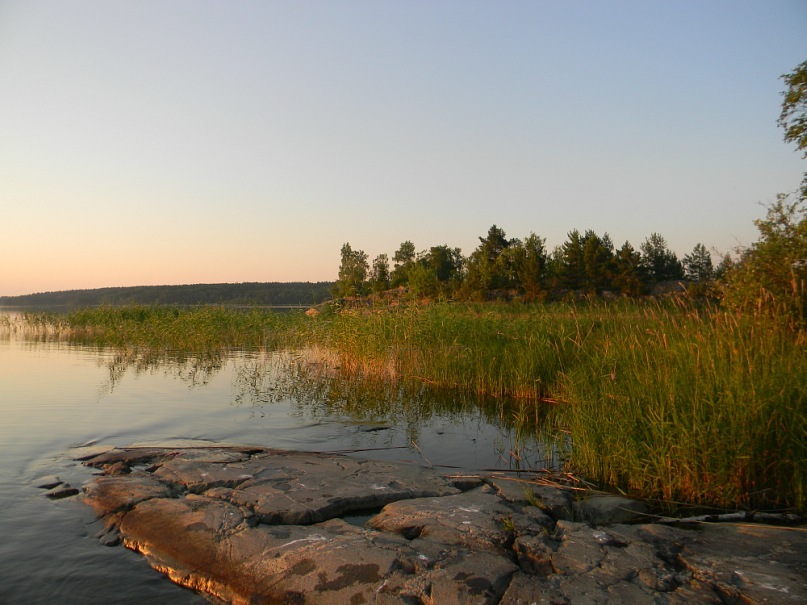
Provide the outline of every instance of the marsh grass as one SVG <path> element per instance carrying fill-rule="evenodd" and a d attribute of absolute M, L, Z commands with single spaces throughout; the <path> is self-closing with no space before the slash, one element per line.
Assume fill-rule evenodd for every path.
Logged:
<path fill-rule="evenodd" d="M 305 337 L 336 356 L 343 372 L 363 380 L 391 380 L 401 384 L 425 384 L 500 399 L 502 414 L 511 415 L 516 426 L 553 428 L 561 444 L 565 430 L 572 436 L 566 454 L 570 468 L 598 484 L 646 498 L 731 508 L 805 508 L 807 479 L 807 359 L 804 334 L 777 313 L 731 314 L 718 308 L 681 303 L 619 303 L 604 304 L 531 306 L 509 304 L 447 305 L 342 312 L 313 328 Z M 551 412 L 538 402 L 555 402 Z M 523 404 L 504 406 L 510 400 Z"/>
<path fill-rule="evenodd" d="M 92 344 L 197 351 L 237 347 L 295 351 L 299 375 L 317 397 L 345 406 L 388 405 L 403 393 L 411 402 L 405 414 L 418 415 L 417 403 L 440 393 L 485 407 L 486 413 L 526 437 L 551 434 L 571 469 L 601 486 L 640 497 L 734 509 L 770 508 L 807 510 L 807 359 L 804 333 L 769 308 L 757 313 L 730 314 L 719 308 L 681 303 L 609 303 L 536 305 L 504 304 L 402 306 L 322 312 L 318 317 L 257 311 L 237 312 L 219 308 L 179 309 L 168 307 L 101 308 L 60 316 L 30 316 L 31 325 Z"/>
<path fill-rule="evenodd" d="M 262 347 L 276 347 L 282 342 L 287 342 L 293 333 L 294 322 L 299 319 L 296 314 L 284 314 L 256 309 L 241 311 L 211 306 L 185 308 L 172 306 L 102 306 L 75 310 L 67 314 L 47 313 L 23 313 L 22 320 L 29 329 L 48 337 L 66 339 L 79 343 L 104 347 L 135 348 L 140 351 L 157 351 L 166 350 L 208 353 L 228 349 L 252 349 Z"/>
<path fill-rule="evenodd" d="M 734 315 L 715 309 L 647 307 L 631 322 L 615 314 L 603 315 L 602 335 L 594 346 L 584 347 L 577 363 L 566 371 L 564 397 L 571 403 L 559 411 L 574 440 L 571 456 L 573 466 L 592 480 L 660 500 L 707 503 L 728 508 L 795 507 L 804 511 L 807 480 L 807 358 L 803 333 L 793 332 L 786 322 L 769 315 Z"/>

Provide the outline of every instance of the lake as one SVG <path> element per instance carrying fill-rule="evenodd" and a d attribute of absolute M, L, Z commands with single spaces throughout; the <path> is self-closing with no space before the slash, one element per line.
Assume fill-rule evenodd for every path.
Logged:
<path fill-rule="evenodd" d="M 121 547 L 103 547 L 94 536 L 102 528 L 77 497 L 50 501 L 36 485 L 38 478 L 54 474 L 78 488 L 91 477 L 90 471 L 73 461 L 74 448 L 98 444 L 122 446 L 138 443 L 183 440 L 205 440 L 309 451 L 343 451 L 351 455 L 470 470 L 485 469 L 541 468 L 549 465 L 536 442 L 513 434 L 483 402 L 423 391 L 415 395 L 367 389 L 330 380 L 313 381 L 300 376 L 301 360 L 293 354 L 241 351 L 204 357 L 171 354 L 145 359 L 134 354 L 32 338 L 13 331 L 0 332 L 0 537 L 0 569 L 3 575 L 0 602 L 7 604 L 207 603 L 201 596 L 176 586 L 149 567 L 144 558 Z"/>

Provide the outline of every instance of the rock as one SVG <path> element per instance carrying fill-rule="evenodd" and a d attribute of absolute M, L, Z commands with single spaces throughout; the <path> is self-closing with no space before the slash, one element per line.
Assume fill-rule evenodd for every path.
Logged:
<path fill-rule="evenodd" d="M 702 525 L 684 545 L 678 558 L 697 581 L 713 586 L 724 602 L 741 601 L 756 603 L 807 603 L 807 545 L 802 537 L 803 530 L 754 525 L 728 525 Z"/>
<path fill-rule="evenodd" d="M 643 514 L 648 512 L 647 505 L 618 495 L 590 495 L 574 503 L 575 520 L 585 521 L 593 525 L 603 525 L 632 522 L 642 518 Z"/>
<path fill-rule="evenodd" d="M 484 550 L 503 553 L 507 543 L 513 539 L 508 527 L 512 527 L 512 517 L 517 514 L 497 496 L 482 490 L 475 490 L 458 495 L 401 501 L 388 505 L 367 524 L 380 531 L 395 532 L 409 539 L 424 538 L 437 541 L 444 545 L 461 546 L 475 551 Z"/>
<path fill-rule="evenodd" d="M 85 487 L 84 501 L 89 504 L 100 518 L 109 514 L 130 509 L 137 503 L 154 498 L 167 498 L 171 496 L 171 491 L 169 487 L 161 483 L 151 475 L 142 471 L 137 471 L 133 473 L 121 476 L 104 476 L 96 478 Z"/>
<path fill-rule="evenodd" d="M 63 483 L 47 491 L 45 494 L 48 498 L 56 500 L 57 499 L 61 499 L 73 496 L 79 494 L 79 490 L 66 483 Z"/>
<path fill-rule="evenodd" d="M 429 470 L 416 466 L 312 453 L 274 452 L 239 463 L 210 463 L 180 459 L 168 461 L 155 472 L 155 476 L 164 481 L 184 487 L 195 493 L 222 486 L 234 488 L 225 496 L 232 502 L 249 508 L 261 522 L 271 524 L 310 524 L 345 515 L 350 512 L 379 508 L 390 502 L 404 499 L 455 494 L 461 492 L 444 478 Z"/>
<path fill-rule="evenodd" d="M 58 476 L 54 475 L 47 475 L 39 478 L 33 482 L 33 485 L 38 488 L 43 489 L 50 490 L 59 486 L 63 484 L 63 482 Z"/>
<path fill-rule="evenodd" d="M 499 476 L 486 478 L 486 482 L 497 491 L 498 495 L 509 502 L 524 506 L 535 506 L 553 518 L 572 520 L 574 516 L 573 500 L 569 490 L 560 487 L 548 486 L 525 480 Z"/>
<path fill-rule="evenodd" d="M 143 554 L 153 567 L 177 583 L 208 595 L 214 601 L 239 605 L 267 603 L 483 604 L 570 603 L 794 603 L 807 601 L 807 537 L 804 532 L 782 528 L 741 525 L 700 526 L 699 531 L 654 524 L 630 525 L 614 522 L 616 516 L 640 510 L 624 498 L 590 497 L 574 507 L 568 490 L 500 477 L 443 476 L 435 470 L 399 463 L 362 460 L 345 456 L 236 447 L 191 447 L 175 449 L 150 446 L 106 451 L 85 461 L 105 472 L 85 486 L 84 499 L 101 518 L 105 528 L 96 535 L 104 545 L 122 544 Z M 340 518 L 347 515 L 368 521 L 361 527 Z M 586 522 L 567 520 L 575 515 Z"/>

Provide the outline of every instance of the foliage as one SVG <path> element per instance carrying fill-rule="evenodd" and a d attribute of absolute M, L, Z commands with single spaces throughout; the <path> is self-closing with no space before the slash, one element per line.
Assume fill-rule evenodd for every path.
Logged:
<path fill-rule="evenodd" d="M 791 196 L 779 195 L 776 202 L 769 207 L 765 219 L 754 221 L 760 233 L 760 240 L 744 251 L 739 260 L 726 274 L 726 303 L 731 307 L 751 311 L 761 311 L 779 307 L 784 309 L 784 315 L 803 327 L 807 312 L 807 199 L 791 200 Z"/>
<path fill-rule="evenodd" d="M 516 240 L 510 249 L 511 265 L 513 273 L 513 280 L 527 301 L 534 301 L 539 300 L 546 287 L 548 259 L 545 247 L 545 240 L 531 232 L 524 241 Z"/>
<path fill-rule="evenodd" d="M 390 288 L 391 279 L 388 256 L 382 253 L 373 260 L 372 268 L 370 274 L 369 281 L 370 289 L 376 293 L 385 291 Z"/>
<path fill-rule="evenodd" d="M 682 260 L 684 275 L 687 279 L 696 282 L 703 282 L 711 280 L 714 276 L 714 272 L 711 255 L 703 244 L 699 243 L 694 246 L 692 253 L 684 256 Z"/>
<path fill-rule="evenodd" d="M 250 349 L 290 342 L 297 321 L 305 315 L 301 313 L 279 313 L 263 309 L 236 310 L 221 306 L 186 307 L 133 305 L 129 306 L 105 306 L 81 308 L 65 314 L 43 312 L 23 314 L 24 323 L 36 327 L 46 335 L 99 346 L 111 346 L 153 351 L 177 350 L 207 353 L 229 348 Z"/>
<path fill-rule="evenodd" d="M 341 261 L 338 275 L 338 279 L 334 287 L 334 293 L 337 298 L 361 296 L 367 293 L 367 286 L 366 282 L 369 270 L 369 266 L 367 260 L 367 254 L 362 250 L 353 250 L 349 243 L 344 243 L 341 249 Z"/>
<path fill-rule="evenodd" d="M 732 315 L 716 308 L 674 307 L 636 307 L 632 318 L 621 312 L 601 313 L 602 322 L 582 346 L 574 365 L 565 369 L 566 385 L 563 396 L 570 403 L 558 409 L 572 436 L 571 464 L 588 479 L 632 493 L 668 501 L 690 502 L 732 508 L 807 506 L 807 377 L 807 360 L 803 338 L 788 331 L 775 316 Z"/>
<path fill-rule="evenodd" d="M 484 299 L 489 292 L 506 288 L 510 286 L 510 269 L 508 265 L 508 257 L 503 254 L 511 245 L 503 229 L 493 225 L 489 229 L 486 237 L 479 237 L 480 245 L 472 252 L 467 261 L 467 269 L 464 287 L 464 296 L 467 298 L 480 300 Z"/>
<path fill-rule="evenodd" d="M 394 287 L 408 283 L 408 272 L 414 264 L 416 259 L 415 246 L 411 241 L 407 240 L 401 244 L 398 250 L 393 255 L 394 266 L 391 285 Z"/>
<path fill-rule="evenodd" d="M 452 389 L 460 393 L 536 402 L 555 401 L 554 421 L 571 432 L 570 465 L 585 477 L 636 495 L 726 507 L 807 507 L 807 360 L 803 335 L 792 333 L 776 315 L 734 315 L 715 307 L 649 302 L 576 305 L 468 304 L 439 304 L 337 314 L 317 326 L 310 341 L 336 354 L 334 365 L 357 379 L 391 381 L 402 388 Z"/>
<path fill-rule="evenodd" d="M 644 278 L 644 266 L 642 262 L 641 254 L 635 250 L 627 240 L 623 245 L 616 253 L 614 259 L 614 273 L 612 281 L 612 285 L 620 291 L 624 295 L 632 297 L 636 297 L 645 292 L 646 286 L 646 280 Z"/>
<path fill-rule="evenodd" d="M 232 347 L 319 351 L 319 360 L 345 379 L 379 384 L 379 392 L 423 393 L 426 388 L 469 400 L 473 395 L 499 398 L 499 413 L 534 430 L 536 416 L 546 416 L 557 427 L 570 432 L 568 459 L 572 469 L 590 479 L 634 495 L 724 507 L 791 507 L 807 510 L 807 359 L 804 333 L 792 331 L 776 313 L 736 314 L 706 305 L 619 302 L 580 305 L 466 304 L 399 305 L 385 309 L 346 310 L 309 317 L 301 313 L 239 312 L 223 308 L 109 307 L 81 310 L 68 315 L 29 315 L 26 321 L 73 340 L 124 349 L 213 351 Z M 554 402 L 550 413 L 541 402 Z M 339 388 L 334 381 L 324 388 Z"/>
<path fill-rule="evenodd" d="M 777 124 L 785 130 L 784 138 L 786 142 L 795 143 L 797 148 L 805 153 L 803 157 L 807 158 L 807 61 L 804 61 L 790 73 L 782 76 L 787 88 L 783 93 L 782 109 Z M 800 195 L 802 199 L 807 198 L 807 172 L 805 174 Z"/>
<path fill-rule="evenodd" d="M 320 303 L 329 298 L 333 282 L 274 282 L 264 283 L 252 282 L 250 283 L 120 287 L 40 293 L 18 296 L 0 297 L 0 305 L 68 308 L 103 305 L 194 305 L 205 304 L 228 305 L 311 305 Z"/>
<path fill-rule="evenodd" d="M 680 279 L 683 277 L 683 268 L 675 253 L 669 250 L 666 240 L 662 236 L 657 233 L 653 233 L 641 244 L 642 260 L 642 264 L 647 275 L 651 281 L 656 283 L 664 281 Z"/>

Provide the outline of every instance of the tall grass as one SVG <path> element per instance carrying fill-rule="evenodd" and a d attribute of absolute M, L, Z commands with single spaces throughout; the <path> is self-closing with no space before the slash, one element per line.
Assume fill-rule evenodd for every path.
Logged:
<path fill-rule="evenodd" d="M 534 400 L 552 398 L 557 390 L 559 374 L 577 353 L 576 343 L 592 321 L 566 313 L 557 313 L 536 307 L 479 304 L 470 306 L 434 305 L 339 313 L 308 327 L 304 339 L 338 355 L 343 371 L 369 378 L 386 378 L 410 383 L 415 382 L 479 395 Z"/>
<path fill-rule="evenodd" d="M 532 401 L 555 401 L 554 422 L 571 433 L 569 464 L 586 478 L 640 497 L 705 504 L 728 508 L 793 507 L 804 510 L 807 505 L 807 363 L 804 333 L 793 331 L 791 324 L 770 313 L 736 315 L 714 308 L 671 303 L 530 306 L 489 304 L 473 306 L 436 305 L 395 309 L 344 312 L 311 326 L 305 339 L 336 353 L 342 372 L 362 378 L 426 384 L 467 393 Z M 519 417 L 530 416 L 521 405 Z"/>
<path fill-rule="evenodd" d="M 171 306 L 138 306 L 105 306 L 79 309 L 67 314 L 43 313 L 24 313 L 23 322 L 44 336 L 52 338 L 67 338 L 72 341 L 99 346 L 126 347 L 152 351 L 169 350 L 207 353 L 215 350 L 241 348 L 277 347 L 281 342 L 289 342 L 296 332 L 293 327 L 299 316 L 256 309 L 241 311 L 211 306 L 186 308 Z"/>
<path fill-rule="evenodd" d="M 605 314 L 597 345 L 584 347 L 575 365 L 566 371 L 564 392 L 569 404 L 558 411 L 573 436 L 572 464 L 588 478 L 635 493 L 670 501 L 699 502 L 734 508 L 765 506 L 805 508 L 807 481 L 807 363 L 804 335 L 790 331 L 785 323 L 769 316 L 734 315 L 712 309 L 646 307 L 642 316 L 626 322 L 620 314 Z"/>
<path fill-rule="evenodd" d="M 773 312 L 734 314 L 715 308 L 679 304 L 621 303 L 580 305 L 446 304 L 326 312 L 315 318 L 255 311 L 240 313 L 218 308 L 187 310 L 153 307 L 95 309 L 58 317 L 30 318 L 95 344 L 200 350 L 212 347 L 279 348 L 304 350 L 307 363 L 319 367 L 333 389 L 333 375 L 379 384 L 380 392 L 402 389 L 416 394 L 424 389 L 498 399 L 500 414 L 525 432 L 546 425 L 547 407 L 540 402 L 552 402 L 550 416 L 555 426 L 571 435 L 567 462 L 585 478 L 633 495 L 728 508 L 807 508 L 807 336 Z"/>

